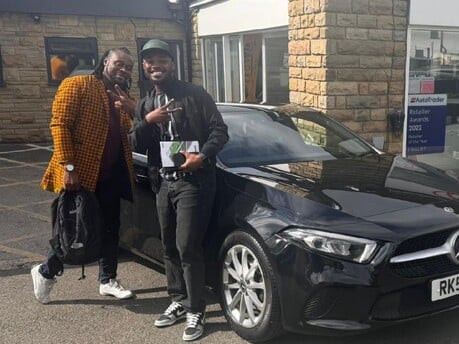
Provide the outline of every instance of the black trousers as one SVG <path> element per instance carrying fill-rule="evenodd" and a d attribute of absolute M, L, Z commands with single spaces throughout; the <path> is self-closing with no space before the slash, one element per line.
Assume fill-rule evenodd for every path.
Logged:
<path fill-rule="evenodd" d="M 121 194 L 119 178 L 113 177 L 113 178 L 98 182 L 95 193 L 97 199 L 101 208 L 104 224 L 104 231 L 102 234 L 102 256 L 99 260 L 99 279 L 102 284 L 108 283 L 110 279 L 115 279 L 117 274 L 118 258 L 119 232 L 120 224 L 120 198 Z M 40 267 L 40 272 L 44 277 L 49 279 L 61 274 L 65 268 L 62 263 L 57 257 L 51 249 L 46 260 Z"/>
<path fill-rule="evenodd" d="M 215 173 L 212 169 L 211 173 L 196 173 L 192 175 L 188 175 L 175 181 L 169 181 L 163 180 L 157 197 L 157 209 L 162 236 L 162 240 L 165 251 L 164 257 L 167 281 L 167 290 L 173 301 L 180 302 L 188 312 L 201 312 L 205 310 L 206 305 L 204 297 L 205 277 L 205 266 L 203 242 L 209 222 L 215 195 L 216 185 Z"/>

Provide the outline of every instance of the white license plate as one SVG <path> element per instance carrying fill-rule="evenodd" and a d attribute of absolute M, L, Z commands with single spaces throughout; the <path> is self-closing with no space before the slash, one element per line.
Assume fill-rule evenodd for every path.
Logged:
<path fill-rule="evenodd" d="M 459 274 L 432 281 L 431 290 L 431 297 L 432 301 L 435 301 L 451 297 L 459 294 Z"/>

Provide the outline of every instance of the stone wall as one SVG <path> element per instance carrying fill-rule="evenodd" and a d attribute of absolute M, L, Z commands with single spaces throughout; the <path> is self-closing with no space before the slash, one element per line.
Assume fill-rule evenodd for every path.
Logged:
<path fill-rule="evenodd" d="M 396 153 L 401 152 L 401 138 L 391 134 L 387 124 L 387 113 L 393 109 L 404 108 L 404 97 L 408 0 L 289 0 L 289 62 L 290 98 L 291 102 L 316 108 L 335 118 L 371 142 L 376 138 L 384 139 L 384 149 Z"/>
<path fill-rule="evenodd" d="M 137 53 L 136 38 L 155 38 L 173 40 L 185 40 L 182 26 L 174 22 L 163 20 L 78 16 L 42 15 L 39 23 L 35 23 L 29 14 L 0 13 L 0 41 L 3 64 L 3 71 L 5 86 L 0 88 L 0 142 L 41 142 L 50 140 L 49 122 L 51 117 L 51 106 L 57 87 L 48 85 L 48 79 L 44 41 L 44 37 L 72 37 L 77 38 L 96 37 L 100 56 L 105 50 L 114 47 L 126 46 L 135 56 Z M 138 66 L 135 60 L 133 79 L 132 95 L 139 97 L 139 90 L 137 86 L 138 76 Z"/>
<path fill-rule="evenodd" d="M 191 35 L 192 39 L 191 46 L 191 52 L 192 74 L 192 82 L 197 85 L 203 86 L 204 82 L 203 77 L 202 58 L 201 49 L 201 41 L 198 34 L 198 24 L 197 9 L 190 12 L 191 18 L 191 28 L 192 30 Z"/>

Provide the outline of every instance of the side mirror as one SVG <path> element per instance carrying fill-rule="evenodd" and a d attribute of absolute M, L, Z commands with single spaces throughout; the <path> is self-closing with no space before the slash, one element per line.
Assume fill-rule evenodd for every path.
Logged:
<path fill-rule="evenodd" d="M 394 109 L 394 110 L 388 113 L 388 120 L 390 129 L 393 134 L 397 136 L 401 135 L 403 131 L 404 122 L 405 116 L 404 112 L 400 109 Z"/>

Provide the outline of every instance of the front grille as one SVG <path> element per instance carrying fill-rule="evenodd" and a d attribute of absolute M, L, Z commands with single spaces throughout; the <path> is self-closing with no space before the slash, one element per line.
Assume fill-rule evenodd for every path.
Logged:
<path fill-rule="evenodd" d="M 447 255 L 442 255 L 433 257 L 411 261 L 391 264 L 392 270 L 398 275 L 405 278 L 416 278 L 444 274 L 444 273 L 457 272 L 459 266 L 452 262 Z M 448 238 L 458 228 L 455 228 L 439 232 L 433 233 L 410 239 L 400 244 L 393 255 L 396 256 L 404 254 L 417 252 L 423 250 L 438 247 L 444 244 Z"/>
<path fill-rule="evenodd" d="M 315 318 L 319 318 L 328 312 L 334 305 L 340 294 L 332 288 L 327 288 L 317 292 L 317 293 L 308 299 L 304 307 L 304 315 L 305 319 Z"/>
<path fill-rule="evenodd" d="M 368 315 L 378 292 L 377 288 L 357 287 L 333 287 L 322 287 L 309 297 L 306 301 L 303 308 L 303 319 L 305 323 L 309 320 L 326 318 L 331 319 L 345 319 L 364 320 L 368 318 Z"/>
<path fill-rule="evenodd" d="M 429 234 L 409 239 L 401 243 L 397 249 L 394 254 L 395 256 L 418 251 L 430 248 L 438 247 L 444 244 L 449 236 L 455 231 L 459 228 L 454 228 L 438 232 Z"/>
<path fill-rule="evenodd" d="M 377 320 L 388 321 L 401 320 L 424 315 L 440 311 L 458 306 L 459 302 L 459 296 L 450 297 L 446 299 L 433 302 L 431 300 L 430 288 L 427 284 L 425 288 L 420 288 L 418 286 L 382 296 L 375 304 L 371 312 L 372 319 Z"/>
<path fill-rule="evenodd" d="M 441 255 L 443 256 L 438 256 L 424 259 L 400 263 L 392 264 L 392 268 L 395 273 L 400 276 L 406 278 L 416 278 L 442 274 L 456 271 L 459 269 L 458 265 L 454 264 L 446 255 Z"/>

